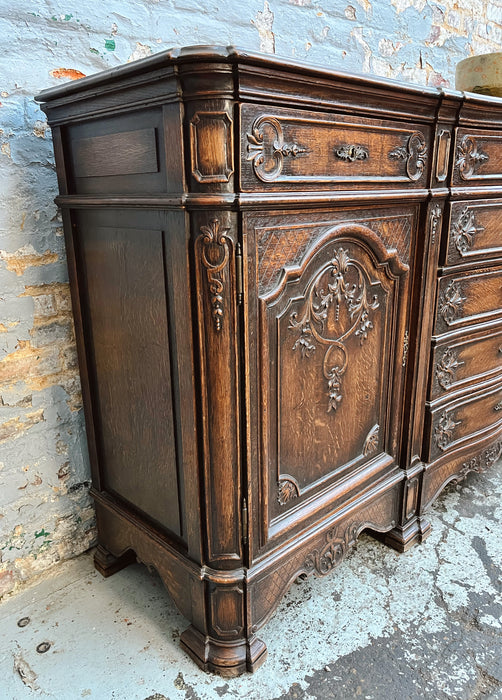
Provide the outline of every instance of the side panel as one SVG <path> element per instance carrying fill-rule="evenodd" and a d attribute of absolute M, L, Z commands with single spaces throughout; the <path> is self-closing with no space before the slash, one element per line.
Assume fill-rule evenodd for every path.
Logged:
<path fill-rule="evenodd" d="M 115 494 L 180 538 L 186 536 L 182 509 L 183 465 L 183 450 L 188 448 L 183 442 L 182 425 L 186 412 L 176 391 L 191 366 L 176 361 L 177 347 L 184 339 L 176 338 L 176 324 L 169 292 L 174 283 L 168 251 L 178 236 L 168 226 L 161 213 L 115 212 L 109 210 L 79 211 L 74 217 L 84 332 L 87 337 L 87 355 L 102 489 Z"/>

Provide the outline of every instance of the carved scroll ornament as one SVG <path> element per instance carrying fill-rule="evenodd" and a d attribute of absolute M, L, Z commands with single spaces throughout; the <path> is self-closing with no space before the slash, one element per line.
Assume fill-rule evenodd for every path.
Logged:
<path fill-rule="evenodd" d="M 427 157 L 427 147 L 424 135 L 420 132 L 416 131 L 410 135 L 406 144 L 396 148 L 388 153 L 389 159 L 406 160 L 406 172 L 410 180 L 415 181 L 419 180 L 423 173 L 425 168 Z"/>
<path fill-rule="evenodd" d="M 310 283 L 307 288 L 304 311 L 300 318 L 298 312 L 291 313 L 289 329 L 301 332 L 293 345 L 293 350 L 300 350 L 302 357 L 309 357 L 320 347 L 325 348 L 323 362 L 323 373 L 327 383 L 328 408 L 326 412 L 336 411 L 343 397 L 342 382 L 348 363 L 347 351 L 344 342 L 352 334 L 358 337 L 362 346 L 373 326 L 371 312 L 380 306 L 376 295 L 370 296 L 369 289 L 371 283 L 367 273 L 359 262 L 350 258 L 346 250 L 339 248 L 335 253 L 328 266 L 323 268 Z M 348 312 L 348 328 L 340 321 L 340 310 L 343 305 Z M 326 289 L 320 284 L 326 275 L 331 279 Z M 330 333 L 327 329 L 327 325 L 338 328 L 338 333 Z M 328 324 L 328 314 L 331 314 L 332 324 Z"/>
<path fill-rule="evenodd" d="M 227 264 L 229 259 L 229 239 L 226 235 L 229 229 L 220 229 L 219 219 L 213 218 L 208 226 L 201 226 L 199 239 L 202 245 L 201 254 L 201 260 L 205 269 L 211 298 L 212 315 L 215 331 L 219 332 L 222 328 L 224 313 L 224 301 L 223 297 L 224 289 L 224 284 L 221 273 Z"/>
<path fill-rule="evenodd" d="M 498 441 L 486 449 L 480 454 L 477 455 L 462 464 L 458 473 L 458 478 L 464 478 L 470 471 L 479 472 L 486 468 L 487 468 L 494 464 L 502 455 L 502 441 Z"/>
<path fill-rule="evenodd" d="M 255 120 L 251 128 L 251 132 L 246 134 L 248 142 L 247 150 L 248 154 L 247 160 L 252 161 L 253 170 L 258 178 L 265 182 L 273 181 L 281 174 L 285 158 L 296 158 L 299 154 L 306 153 L 307 149 L 293 142 L 285 143 L 282 126 L 277 118 L 269 116 L 261 116 Z"/>
<path fill-rule="evenodd" d="M 481 150 L 478 146 L 475 138 L 466 134 L 457 147 L 457 155 L 456 164 L 459 168 L 461 178 L 465 180 L 469 179 L 476 174 L 476 169 L 488 160 L 489 156 Z"/>
<path fill-rule="evenodd" d="M 345 531 L 341 537 L 337 537 L 337 530 L 333 529 L 328 532 L 326 536 L 326 544 L 320 549 L 315 549 L 312 553 L 308 555 L 304 563 L 304 569 L 307 573 L 316 572 L 321 575 L 329 573 L 337 564 L 341 562 L 351 545 L 354 544 L 357 538 L 357 525 L 352 523 Z"/>

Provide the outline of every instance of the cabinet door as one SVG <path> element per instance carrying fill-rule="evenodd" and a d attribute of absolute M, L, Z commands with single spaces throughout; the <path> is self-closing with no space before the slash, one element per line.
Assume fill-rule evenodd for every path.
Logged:
<path fill-rule="evenodd" d="M 350 500 L 394 468 L 398 460 L 405 355 L 408 337 L 407 317 L 410 243 L 415 227 L 414 213 L 371 217 L 350 221 L 350 212 L 336 212 L 314 222 L 305 213 L 272 219 L 264 226 L 250 216 L 246 228 L 249 236 L 251 304 L 256 309 L 259 330 L 256 345 L 257 367 L 257 392 L 252 391 L 260 437 L 258 448 L 262 514 L 262 546 L 270 538 L 313 517 L 322 515 L 321 510 Z"/>

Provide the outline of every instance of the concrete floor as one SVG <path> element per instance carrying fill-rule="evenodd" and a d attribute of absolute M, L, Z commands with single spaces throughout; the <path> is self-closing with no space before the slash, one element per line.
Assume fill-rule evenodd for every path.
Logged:
<path fill-rule="evenodd" d="M 0 605 L 0 700 L 22 700 L 33 698 L 120 700 L 211 700 L 245 698 L 252 700 L 326 699 L 405 700 L 419 698 L 469 700 L 502 698 L 502 462 L 483 475 L 470 475 L 461 487 L 451 486 L 430 511 L 433 532 L 426 543 L 401 556 L 363 534 L 350 556 L 331 575 L 294 585 L 260 635 L 268 647 L 269 659 L 255 674 L 227 680 L 201 672 L 180 650 L 178 637 L 188 623 L 175 609 L 156 574 L 137 564 L 106 580 L 94 571 L 89 553 L 60 567 L 57 574 Z M 44 654 L 36 650 L 45 641 L 51 646 Z M 29 616 L 29 624 L 20 628 L 17 621 Z"/>

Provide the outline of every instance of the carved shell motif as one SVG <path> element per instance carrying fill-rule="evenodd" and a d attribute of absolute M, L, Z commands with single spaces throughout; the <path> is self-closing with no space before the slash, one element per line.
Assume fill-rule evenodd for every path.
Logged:
<path fill-rule="evenodd" d="M 227 264 L 229 259 L 229 239 L 226 235 L 229 229 L 220 229 L 219 219 L 213 218 L 209 225 L 200 227 L 201 235 L 198 237 L 201 242 L 201 260 L 206 272 L 207 280 L 209 288 L 211 301 L 213 322 L 215 330 L 219 332 L 222 327 L 224 315 L 224 301 L 223 297 L 224 289 L 224 285 L 221 273 Z"/>
<path fill-rule="evenodd" d="M 292 500 L 298 498 L 300 495 L 300 491 L 299 486 L 295 479 L 291 477 L 282 477 L 278 483 L 277 500 L 280 505 L 285 505 Z"/>

